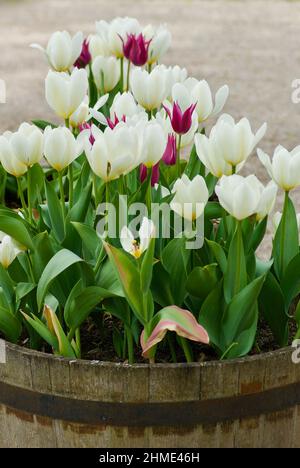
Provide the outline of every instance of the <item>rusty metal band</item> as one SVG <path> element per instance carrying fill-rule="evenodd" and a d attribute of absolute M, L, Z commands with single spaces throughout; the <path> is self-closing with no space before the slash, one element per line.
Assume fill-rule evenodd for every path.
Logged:
<path fill-rule="evenodd" d="M 300 383 L 293 384 L 259 393 L 220 399 L 203 401 L 139 403 L 104 402 L 80 400 L 53 395 L 40 393 L 0 382 L 0 403 L 12 409 L 39 416 L 82 424 L 101 426 L 105 425 L 122 427 L 179 426 L 189 427 L 199 425 L 209 425 L 241 419 L 255 418 L 261 415 L 283 411 L 300 405 Z"/>

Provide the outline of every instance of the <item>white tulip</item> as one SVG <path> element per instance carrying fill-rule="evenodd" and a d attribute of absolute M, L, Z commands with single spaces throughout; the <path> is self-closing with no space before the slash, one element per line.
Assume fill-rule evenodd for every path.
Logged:
<path fill-rule="evenodd" d="M 280 212 L 276 212 L 274 215 L 272 220 L 273 224 L 273 236 L 275 236 L 278 228 L 280 224 L 282 217 L 282 213 Z M 297 221 L 299 233 L 299 242 L 300 240 L 300 213 L 298 214 L 297 215 Z"/>
<path fill-rule="evenodd" d="M 226 84 L 218 90 L 215 97 L 215 104 L 213 103 L 213 99 L 211 90 L 208 83 L 204 80 L 200 81 L 194 78 L 189 78 L 183 83 L 189 91 L 191 95 L 192 101 L 197 103 L 196 111 L 198 115 L 198 119 L 199 123 L 206 121 L 208 118 L 216 115 L 222 111 L 228 98 L 229 94 L 229 88 Z"/>
<path fill-rule="evenodd" d="M 141 32 L 141 27 L 136 19 L 127 17 L 122 18 L 115 18 L 110 24 L 103 20 L 96 23 L 96 29 L 99 36 L 107 46 L 109 52 L 117 58 L 124 58 L 123 48 L 123 44 L 122 39 L 126 40 L 128 34 L 137 34 Z"/>
<path fill-rule="evenodd" d="M 92 146 L 89 141 L 89 133 L 86 134 L 85 143 L 85 152 L 91 168 L 96 175 L 100 177 L 106 182 L 117 179 L 122 175 L 130 172 L 138 166 L 142 161 L 142 138 L 141 131 L 136 127 L 130 127 L 122 122 L 113 129 L 107 127 L 103 133 L 95 126 L 92 127 L 92 131 L 95 141 Z"/>
<path fill-rule="evenodd" d="M 150 74 L 146 70 L 136 69 L 132 71 L 130 83 L 132 91 L 134 96 L 138 103 L 148 111 L 160 108 L 161 105 L 167 95 L 167 73 L 165 70 L 164 72 L 157 66 Z"/>
<path fill-rule="evenodd" d="M 88 97 L 85 98 L 85 99 L 76 110 L 70 117 L 69 122 L 71 126 L 71 127 L 76 128 L 80 126 L 82 124 L 87 121 L 90 113 L 89 103 L 88 101 Z"/>
<path fill-rule="evenodd" d="M 71 75 L 49 71 L 49 72 L 45 81 L 46 95 L 46 99 L 49 105 L 56 113 L 60 117 L 67 120 L 78 108 L 85 98 L 87 94 L 88 86 L 88 81 L 86 69 L 79 69 L 75 68 Z"/>
<path fill-rule="evenodd" d="M 99 35 L 91 35 L 89 38 L 89 49 L 92 59 L 93 62 L 97 56 L 108 56 L 109 52 L 107 44 Z"/>
<path fill-rule="evenodd" d="M 66 31 L 61 32 L 57 30 L 51 37 L 48 43 L 46 50 L 37 44 L 32 44 L 31 47 L 37 48 L 43 51 L 46 55 L 50 65 L 53 69 L 59 72 L 69 71 L 76 61 L 80 55 L 82 50 L 83 39 L 83 35 L 80 31 L 72 38 L 68 32 Z"/>
<path fill-rule="evenodd" d="M 165 55 L 171 45 L 172 40 L 172 36 L 170 32 L 165 25 L 161 25 L 156 30 L 152 25 L 148 25 L 143 31 L 143 34 L 147 40 L 151 40 L 149 48 L 149 58 L 148 63 L 153 64 L 160 61 L 163 55 Z"/>
<path fill-rule="evenodd" d="M 278 146 L 275 150 L 272 162 L 269 156 L 260 149 L 257 152 L 259 159 L 266 168 L 269 174 L 280 188 L 287 192 L 288 192 L 300 186 L 300 145 L 290 152 L 282 146 Z"/>
<path fill-rule="evenodd" d="M 100 92 L 108 93 L 115 88 L 118 83 L 120 79 L 120 67 L 118 61 L 115 57 L 107 57 L 97 56 L 92 65 L 92 70 L 96 86 Z"/>
<path fill-rule="evenodd" d="M 39 163 L 42 158 L 43 144 L 43 133 L 35 126 L 23 122 L 16 133 L 6 132 L 0 138 L 0 159 L 5 170 L 9 173 L 17 177 L 21 176 L 27 172 L 27 169 L 37 163 Z"/>
<path fill-rule="evenodd" d="M 259 182 L 260 186 L 261 193 L 261 197 L 258 205 L 256 215 L 257 215 L 257 219 L 258 221 L 262 220 L 272 212 L 274 208 L 278 191 L 277 185 L 272 181 L 265 187 L 262 183 Z"/>
<path fill-rule="evenodd" d="M 143 110 L 136 102 L 133 96 L 129 91 L 124 93 L 118 93 L 115 97 L 111 106 L 110 111 L 111 118 L 117 117 L 119 121 L 124 117 L 132 117 L 136 114 L 143 111 Z"/>
<path fill-rule="evenodd" d="M 260 203 L 262 198 L 262 190 L 260 181 L 253 175 L 251 175 L 245 178 L 236 174 L 229 176 L 223 176 L 216 187 L 215 191 L 219 199 L 221 206 L 232 216 L 238 220 L 243 220 L 257 213 L 259 209 L 262 209 L 264 202 L 260 207 Z"/>
<path fill-rule="evenodd" d="M 143 162 L 146 167 L 150 168 L 154 166 L 162 159 L 167 143 L 167 137 L 161 125 L 154 120 L 151 120 L 146 126 L 144 133 L 144 158 Z"/>
<path fill-rule="evenodd" d="M 19 253 L 21 253 L 21 250 L 17 248 L 15 243 L 14 241 L 10 236 L 6 235 L 1 235 L 0 252 L 0 264 L 6 269 L 11 265 Z"/>
<path fill-rule="evenodd" d="M 72 133 L 68 128 L 64 127 L 60 127 L 53 129 L 51 127 L 47 127 L 44 134 L 44 154 L 50 166 L 53 167 L 56 171 L 60 172 L 70 165 L 81 153 L 82 148 L 76 140 Z"/>
<path fill-rule="evenodd" d="M 141 257 L 141 256 L 148 248 L 152 239 L 156 237 L 156 231 L 154 223 L 150 220 L 144 217 L 142 221 L 141 226 L 139 232 L 139 242 L 136 241 L 132 232 L 125 225 L 121 231 L 120 240 L 122 247 L 125 251 L 129 253 L 137 259 Z"/>
<path fill-rule="evenodd" d="M 181 178 L 176 181 L 172 191 L 175 195 L 170 205 L 172 210 L 182 217 L 190 221 L 194 221 L 202 215 L 209 198 L 209 193 L 204 178 L 198 174 L 192 181 L 184 174 Z"/>
<path fill-rule="evenodd" d="M 268 125 L 263 124 L 256 134 L 253 135 L 249 121 L 244 117 L 237 124 L 231 116 L 224 114 L 218 120 L 216 124 L 212 129 L 209 138 L 204 135 L 196 135 L 195 141 L 197 150 L 198 157 L 211 173 L 217 177 L 224 175 L 231 175 L 234 169 L 239 172 L 255 147 L 265 134 Z"/>

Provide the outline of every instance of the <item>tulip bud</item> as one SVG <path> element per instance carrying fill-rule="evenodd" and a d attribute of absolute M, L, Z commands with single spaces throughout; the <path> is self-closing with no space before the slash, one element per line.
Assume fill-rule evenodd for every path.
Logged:
<path fill-rule="evenodd" d="M 175 195 L 170 205 L 172 210 L 182 217 L 190 221 L 194 221 L 202 215 L 209 198 L 209 193 L 204 178 L 198 174 L 192 181 L 184 174 L 181 178 L 176 181 L 172 191 Z"/>
<path fill-rule="evenodd" d="M 270 184 L 265 190 L 260 181 L 253 175 L 251 175 L 245 178 L 238 175 L 233 175 L 229 176 L 223 176 L 220 180 L 215 190 L 221 205 L 230 215 L 240 221 L 249 217 L 257 213 L 260 220 L 267 215 L 269 210 L 271 210 L 275 201 L 274 199 L 276 195 L 274 189 Z"/>
<path fill-rule="evenodd" d="M 48 126 L 45 131 L 44 138 L 44 153 L 47 160 L 51 167 L 53 167 L 56 171 L 60 172 L 70 165 L 81 153 L 81 145 L 79 145 L 72 133 L 68 128 L 64 127 L 60 127 L 52 129 Z"/>
<path fill-rule="evenodd" d="M 89 48 L 89 43 L 87 39 L 85 39 L 83 43 L 81 53 L 80 55 L 74 64 L 75 67 L 80 68 L 85 68 L 90 63 L 92 58 L 91 55 Z"/>
<path fill-rule="evenodd" d="M 1 235 L 0 252 L 0 264 L 6 269 L 11 265 L 17 256 L 17 255 L 22 252 L 16 246 L 13 239 L 10 236 L 6 235 Z"/>
<path fill-rule="evenodd" d="M 164 108 L 168 115 L 170 119 L 172 127 L 175 133 L 179 135 L 183 135 L 187 134 L 190 130 L 192 126 L 193 120 L 193 115 L 197 104 L 192 102 L 189 94 L 184 85 L 178 83 L 174 85 L 172 92 L 173 100 L 174 102 L 172 112 L 166 105 Z"/>
<path fill-rule="evenodd" d="M 126 59 L 130 61 L 133 65 L 138 66 L 143 66 L 147 63 L 148 59 L 148 52 L 149 46 L 151 41 L 146 41 L 142 33 L 137 36 L 133 34 L 127 35 L 127 39 L 125 42 L 122 38 L 123 46 L 123 52 Z"/>
<path fill-rule="evenodd" d="M 105 44 L 110 53 L 117 58 L 123 58 L 124 56 L 123 45 L 122 41 L 126 39 L 127 35 L 134 34 L 138 34 L 142 31 L 138 21 L 133 18 L 126 17 L 122 18 L 115 18 L 110 24 L 102 20 L 96 23 L 97 34 Z"/>
<path fill-rule="evenodd" d="M 144 141 L 144 158 L 143 162 L 146 167 L 150 168 L 154 166 L 162 159 L 167 143 L 167 139 L 165 134 L 161 126 L 153 120 L 146 124 L 143 137 Z"/>
<path fill-rule="evenodd" d="M 300 148 L 299 146 L 290 152 L 280 145 L 275 150 L 272 162 L 267 154 L 258 149 L 257 153 L 260 160 L 267 170 L 269 174 L 279 187 L 288 192 L 300 186 Z"/>
<path fill-rule="evenodd" d="M 5 170 L 16 177 L 19 177 L 26 173 L 28 168 L 37 163 L 39 163 L 42 157 L 43 141 L 43 134 L 37 127 L 23 122 L 16 133 L 6 132 L 0 138 L 0 160 Z"/>
<path fill-rule="evenodd" d="M 263 220 L 267 216 L 273 211 L 276 201 L 278 189 L 276 185 L 272 180 L 265 188 L 259 181 L 261 193 L 261 195 L 257 210 L 257 220 L 259 221 Z"/>
<path fill-rule="evenodd" d="M 131 78 L 131 88 L 134 96 L 138 103 L 147 110 L 151 111 L 159 108 L 166 97 L 167 93 L 166 83 L 167 75 L 167 71 L 163 72 L 158 68 L 154 68 L 150 74 L 146 70 L 136 69 L 132 71 Z"/>
<path fill-rule="evenodd" d="M 177 154 L 176 143 L 176 139 L 175 135 L 169 133 L 167 146 L 165 152 L 162 159 L 165 164 L 170 166 L 176 164 Z"/>
<path fill-rule="evenodd" d="M 92 70 L 96 86 L 99 92 L 103 93 L 107 93 L 111 91 L 115 88 L 118 83 L 120 79 L 120 65 L 115 57 L 105 57 L 97 56 L 92 65 Z"/>
<path fill-rule="evenodd" d="M 159 171 L 159 167 L 160 163 L 158 163 L 154 166 L 153 166 L 151 174 L 151 186 L 154 187 L 159 181 L 159 175 L 160 175 Z M 140 167 L 140 179 L 142 183 L 147 179 L 147 175 L 148 169 L 143 163 Z"/>
<path fill-rule="evenodd" d="M 55 111 L 57 115 L 64 119 L 68 119 L 78 108 L 84 100 L 87 94 L 88 86 L 87 70 L 75 68 L 71 75 L 49 71 L 45 82 L 46 92 L 46 99 L 50 107 Z"/>
<path fill-rule="evenodd" d="M 55 71 L 60 72 L 66 72 L 70 70 L 74 63 L 80 55 L 82 49 L 83 37 L 82 33 L 78 32 L 72 39 L 68 32 L 64 31 L 63 32 L 57 31 L 51 37 L 48 43 L 46 50 L 40 46 L 36 44 L 32 44 L 31 46 L 38 49 L 42 50 L 46 55 L 51 66 Z"/>
<path fill-rule="evenodd" d="M 90 109 L 89 111 L 88 98 L 87 96 L 86 99 L 80 105 L 76 110 L 70 117 L 69 122 L 71 126 L 71 127 L 76 128 L 78 127 L 88 120 Z"/>

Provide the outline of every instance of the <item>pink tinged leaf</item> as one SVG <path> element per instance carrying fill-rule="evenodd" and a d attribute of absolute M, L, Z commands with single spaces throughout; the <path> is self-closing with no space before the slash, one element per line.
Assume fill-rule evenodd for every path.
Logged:
<path fill-rule="evenodd" d="M 163 340 L 167 332 L 170 331 L 176 332 L 178 336 L 189 339 L 189 340 L 205 344 L 209 344 L 209 337 L 206 331 L 196 320 L 196 319 L 192 313 L 176 306 L 169 306 L 158 313 L 152 320 L 149 325 L 150 330 L 152 330 L 147 338 L 146 328 L 142 333 L 141 338 L 141 344 L 144 357 L 148 357 L 149 353 L 153 347 Z"/>

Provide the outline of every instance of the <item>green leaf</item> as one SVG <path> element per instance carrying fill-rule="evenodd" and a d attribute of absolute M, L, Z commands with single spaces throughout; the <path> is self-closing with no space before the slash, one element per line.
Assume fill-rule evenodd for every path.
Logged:
<path fill-rule="evenodd" d="M 259 309 L 268 323 L 278 344 L 282 347 L 286 346 L 288 343 L 288 317 L 285 311 L 285 307 L 284 296 L 279 284 L 273 274 L 270 271 L 267 276 L 259 297 Z"/>
<path fill-rule="evenodd" d="M 30 249 L 34 248 L 33 247 L 32 239 L 28 229 L 27 228 L 27 223 L 19 216 L 14 212 L 10 210 L 0 208 L 0 231 L 1 231 L 7 234 L 24 246 Z"/>
<path fill-rule="evenodd" d="M 23 315 L 25 319 L 38 334 L 44 340 L 54 349 L 52 350 L 58 351 L 59 347 L 57 338 L 53 335 L 44 323 L 35 316 L 31 317 L 27 314 L 23 312 L 22 311 L 22 315 Z"/>
<path fill-rule="evenodd" d="M 223 209 L 218 202 L 208 202 L 205 208 L 205 217 L 209 219 L 218 219 L 222 218 L 224 210 Z"/>
<path fill-rule="evenodd" d="M 54 332 L 57 338 L 58 342 L 58 353 L 67 358 L 77 358 L 76 354 L 66 335 L 65 334 L 63 329 L 57 316 L 53 310 L 47 305 L 45 305 L 44 310 L 44 314 L 47 320 L 48 326 L 49 328 L 49 323 Z"/>
<path fill-rule="evenodd" d="M 233 348 L 232 352 L 226 357 L 238 357 L 247 354 L 250 350 L 253 344 L 256 335 L 258 315 L 257 300 L 263 286 L 265 280 L 265 276 L 256 279 L 242 290 L 238 294 L 234 296 L 232 300 L 225 310 L 222 322 L 223 348 L 224 353 L 233 343 L 237 343 L 237 347 Z"/>
<path fill-rule="evenodd" d="M 96 253 L 99 248 L 102 244 L 102 242 L 98 236 L 96 230 L 91 227 L 85 224 L 83 224 L 76 222 L 72 222 L 72 224 L 80 236 L 82 240 L 84 245 L 90 254 L 93 258 L 96 258 Z"/>
<path fill-rule="evenodd" d="M 50 261 L 43 272 L 38 284 L 37 293 L 37 297 L 38 307 L 41 308 L 45 297 L 53 281 L 63 272 L 73 265 L 77 263 L 81 263 L 84 261 L 72 252 L 65 249 L 63 249 L 56 254 Z"/>
<path fill-rule="evenodd" d="M 225 274 L 227 270 L 227 260 L 226 255 L 221 245 L 213 241 L 206 239 L 206 242 L 212 254 L 216 260 L 220 267 L 221 271 Z"/>
<path fill-rule="evenodd" d="M 247 284 L 247 274 L 246 263 L 243 240 L 241 226 L 239 222 L 238 225 L 230 245 L 228 256 L 227 268 L 226 272 L 224 276 L 224 289 L 225 299 L 227 303 L 230 303 L 231 299 L 241 291 Z"/>
<path fill-rule="evenodd" d="M 221 277 L 220 269 L 217 264 L 211 264 L 204 267 L 196 267 L 190 274 L 187 280 L 186 287 L 189 293 L 194 296 L 197 297 L 203 302 L 206 298 L 215 287 L 218 283 Z"/>
<path fill-rule="evenodd" d="M 65 230 L 64 219 L 61 204 L 59 199 L 53 187 L 50 183 L 46 181 L 45 184 L 45 188 L 47 203 L 47 209 L 51 224 L 51 227 L 56 238 L 60 242 L 64 241 L 65 235 Z"/>
<path fill-rule="evenodd" d="M 147 294 L 150 288 L 151 283 L 152 279 L 153 268 L 154 258 L 155 242 L 155 238 L 151 239 L 151 240 L 148 248 L 144 254 L 142 258 L 141 273 L 140 275 L 141 279 L 141 287 L 143 294 Z"/>
<path fill-rule="evenodd" d="M 286 194 L 284 208 L 282 218 L 276 233 L 273 245 L 274 268 L 279 279 L 282 280 L 286 270 L 291 261 L 299 252 L 299 234 L 296 214 L 294 205 L 288 194 Z"/>
<path fill-rule="evenodd" d="M 21 335 L 22 329 L 21 324 L 14 314 L 11 312 L 12 304 L 8 302 L 8 300 L 1 286 L 0 289 L 0 330 L 10 342 L 16 343 Z"/>
<path fill-rule="evenodd" d="M 255 228 L 250 242 L 248 246 L 248 250 L 252 250 L 255 252 L 260 245 L 265 236 L 267 227 L 268 217 L 267 217 L 259 223 Z"/>
<path fill-rule="evenodd" d="M 287 267 L 284 274 L 281 284 L 285 299 L 286 312 L 288 312 L 292 302 L 300 293 L 300 253 L 293 258 Z"/>
<path fill-rule="evenodd" d="M 106 243 L 104 243 L 106 251 L 111 261 L 115 268 L 129 304 L 139 321 L 144 325 L 147 321 L 147 305 L 143 299 L 143 295 L 141 290 L 140 275 L 135 260 L 130 258 L 126 253 Z"/>
<path fill-rule="evenodd" d="M 162 264 L 165 269 L 170 275 L 171 283 L 172 295 L 174 299 L 176 305 L 181 306 L 183 303 L 187 293 L 186 288 L 186 283 L 188 276 L 187 267 L 191 254 L 191 250 L 186 249 L 186 240 L 185 236 L 180 238 L 176 238 L 170 241 L 163 251 L 162 256 Z"/>
<path fill-rule="evenodd" d="M 220 281 L 207 297 L 202 306 L 200 312 L 198 321 L 207 331 L 209 335 L 211 342 L 220 349 L 222 348 L 221 339 L 221 327 L 224 308 L 223 291 L 223 281 Z"/>
<path fill-rule="evenodd" d="M 57 128 L 57 125 L 54 124 L 44 120 L 32 120 L 32 123 L 37 127 L 42 130 L 45 130 L 49 125 L 52 128 Z"/>
<path fill-rule="evenodd" d="M 99 287 L 95 286 L 84 288 L 82 281 L 79 281 L 75 286 L 66 304 L 64 314 L 65 321 L 69 328 L 75 331 L 86 320 L 89 315 L 95 308 L 99 304 L 105 299 L 112 297 L 113 295 L 112 293 Z"/>
<path fill-rule="evenodd" d="M 31 283 L 18 283 L 16 287 L 16 292 L 15 290 L 16 296 L 16 302 L 19 302 L 29 294 L 36 288 L 36 285 Z"/>

